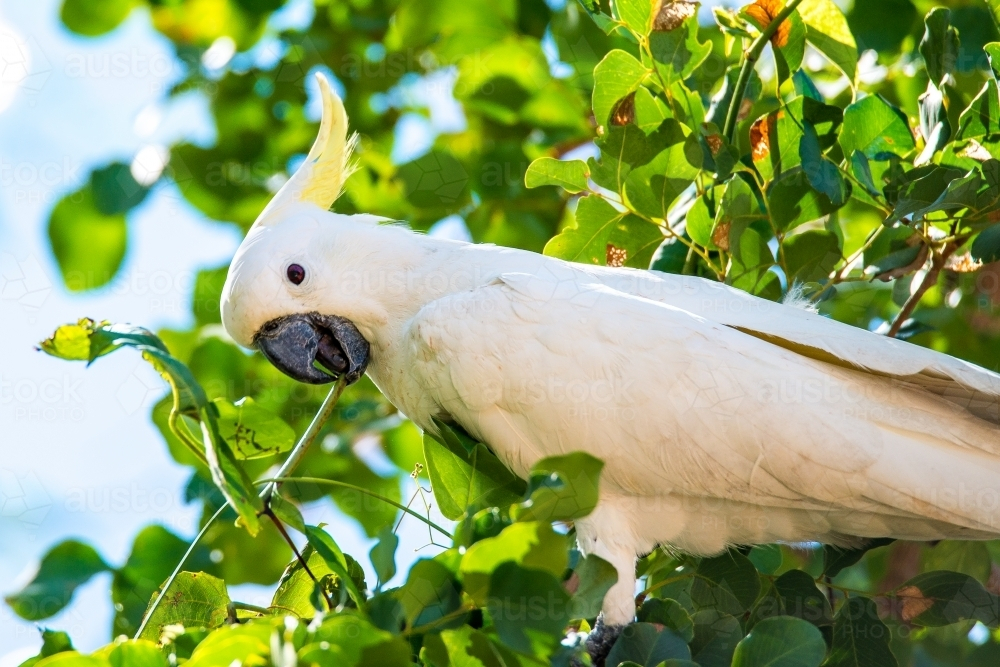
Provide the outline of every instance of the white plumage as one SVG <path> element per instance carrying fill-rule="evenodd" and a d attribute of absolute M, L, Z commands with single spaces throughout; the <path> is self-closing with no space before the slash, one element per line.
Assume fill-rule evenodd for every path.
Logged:
<path fill-rule="evenodd" d="M 661 543 L 696 554 L 716 554 L 731 544 L 813 540 L 847 545 L 867 537 L 984 539 L 1000 535 L 1000 375 L 938 353 L 841 324 L 805 310 L 766 301 L 711 281 L 647 271 L 584 266 L 520 251 L 427 238 L 369 216 L 345 216 L 327 212 L 320 201 L 288 196 L 262 214 L 233 261 L 223 298 L 224 325 L 237 342 L 249 347 L 265 322 L 310 311 L 349 319 L 372 346 L 368 375 L 402 412 L 424 429 L 433 429 L 432 416 L 451 419 L 488 444 L 516 474 L 523 475 L 542 457 L 583 449 L 605 461 L 599 507 L 577 525 L 581 548 L 611 561 L 619 571 L 619 581 L 604 600 L 605 621 L 617 625 L 633 619 L 634 559 Z M 285 279 L 290 262 L 304 266 L 307 278 L 297 286 Z"/>

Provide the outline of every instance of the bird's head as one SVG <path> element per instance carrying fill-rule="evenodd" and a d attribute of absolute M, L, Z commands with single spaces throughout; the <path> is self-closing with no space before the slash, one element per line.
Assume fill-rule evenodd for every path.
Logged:
<path fill-rule="evenodd" d="M 345 264 L 350 263 L 352 230 L 377 224 L 374 216 L 344 216 L 328 212 L 350 172 L 350 155 L 356 137 L 347 137 L 347 118 L 342 101 L 332 90 L 325 76 L 317 75 L 324 108 L 319 134 L 304 162 L 261 213 L 235 255 L 228 274 L 221 301 L 222 322 L 230 335 L 240 345 L 256 348 L 281 371 L 299 381 L 314 384 L 330 383 L 343 374 L 350 383 L 363 376 L 369 360 L 370 346 L 362 331 L 370 321 L 374 304 L 362 294 L 344 294 L 343 283 Z"/>

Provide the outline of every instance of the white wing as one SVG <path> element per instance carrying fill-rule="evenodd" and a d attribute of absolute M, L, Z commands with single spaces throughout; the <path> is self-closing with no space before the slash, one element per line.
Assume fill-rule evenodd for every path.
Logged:
<path fill-rule="evenodd" d="M 514 471 L 523 474 L 540 457 L 583 449 L 605 460 L 603 495 L 616 498 L 656 498 L 661 509 L 646 542 L 668 542 L 692 551 L 711 552 L 728 543 L 836 538 L 845 535 L 914 537 L 977 536 L 1000 532 L 1000 448 L 995 427 L 931 393 L 939 381 L 988 390 L 996 376 L 936 354 L 915 362 L 907 355 L 916 348 L 845 328 L 828 342 L 830 322 L 786 307 L 763 319 L 728 312 L 723 325 L 673 306 L 613 290 L 605 285 L 506 273 L 489 286 L 440 299 L 421 310 L 408 329 L 409 368 L 440 409 L 490 445 Z M 693 521 L 707 512 L 723 517 L 767 516 L 766 525 L 699 528 Z M 683 503 L 698 498 L 698 510 L 685 513 Z"/>
<path fill-rule="evenodd" d="M 935 351 L 840 323 L 803 309 L 774 303 L 720 283 L 700 278 L 626 269 L 595 270 L 594 275 L 604 284 L 624 292 L 675 306 L 745 332 L 809 357 L 915 383 L 993 423 L 1000 424 L 1000 376 L 975 365 Z"/>

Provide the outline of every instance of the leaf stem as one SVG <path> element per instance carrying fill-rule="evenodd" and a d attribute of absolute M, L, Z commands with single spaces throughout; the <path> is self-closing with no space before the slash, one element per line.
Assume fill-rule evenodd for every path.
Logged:
<path fill-rule="evenodd" d="M 443 528 L 420 514 L 399 503 L 379 494 L 359 486 L 335 480 L 311 477 L 274 477 L 260 481 L 272 483 L 293 482 L 300 482 L 331 485 L 351 489 L 362 493 L 387 503 L 408 514 L 413 516 L 450 539 L 454 536 Z"/>
<path fill-rule="evenodd" d="M 947 244 L 939 251 L 931 251 L 931 266 L 923 278 L 918 288 L 910 295 L 893 321 L 886 335 L 893 338 L 897 336 L 903 325 L 910 316 L 926 292 L 937 283 L 938 276 L 949 258 L 961 244 L 952 242 Z"/>
<path fill-rule="evenodd" d="M 323 596 L 330 610 L 334 610 L 335 606 L 332 600 L 322 588 L 318 579 L 309 567 L 306 561 L 290 536 L 282 523 L 267 505 L 263 514 L 270 518 L 283 538 L 289 546 L 301 566 L 316 586 L 320 588 L 320 592 Z"/>
<path fill-rule="evenodd" d="M 146 627 L 150 619 L 180 572 L 184 564 L 193 552 L 195 548 L 213 524 L 230 505 L 227 500 L 205 524 L 193 540 L 173 571 L 170 576 L 163 585 L 157 597 L 146 613 L 133 639 L 139 639 Z"/>
<path fill-rule="evenodd" d="M 724 134 L 728 141 L 732 144 L 740 108 L 752 73 L 756 63 L 770 39 L 784 21 L 796 8 L 803 0 L 790 0 L 752 43 L 750 47 L 745 53 L 744 60 L 736 82 L 724 126 Z"/>

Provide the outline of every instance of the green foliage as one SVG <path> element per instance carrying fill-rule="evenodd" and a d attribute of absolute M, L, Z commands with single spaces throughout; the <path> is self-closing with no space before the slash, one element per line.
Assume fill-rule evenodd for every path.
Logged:
<path fill-rule="evenodd" d="M 273 68 L 246 64 L 207 75 L 196 63 L 207 47 L 225 35 L 244 53 L 258 42 L 281 0 L 118 1 L 64 0 L 59 14 L 70 31 L 85 36 L 105 35 L 127 20 L 149 20 L 189 66 L 170 94 L 196 90 L 207 97 L 217 130 L 214 146 L 173 145 L 162 179 L 210 220 L 247 229 L 316 132 L 306 113 L 308 72 L 327 66 L 345 87 L 345 104 L 363 147 L 336 210 L 384 215 L 424 230 L 447 215 L 461 215 L 475 241 L 529 249 L 576 262 L 702 276 L 775 300 L 799 284 L 825 315 L 869 330 L 897 320 L 912 341 L 995 368 L 999 350 L 990 262 L 1000 260 L 1000 94 L 997 87 L 1000 5 L 893 0 L 758 2 L 737 12 L 714 7 L 715 25 L 702 24 L 692 3 L 421 0 L 318 2 L 310 25 L 277 33 L 281 56 Z M 135 347 L 163 375 L 171 390 L 152 413 L 174 460 L 192 470 L 185 497 L 201 507 L 201 534 L 194 544 L 155 525 L 140 531 L 124 564 L 115 568 L 84 542 L 66 541 L 49 550 L 31 582 L 6 600 L 24 618 L 41 621 L 67 606 L 76 588 L 98 573 L 111 572 L 115 620 L 110 636 L 143 634 L 82 657 L 64 634 L 46 631 L 36 665 L 292 664 L 472 666 L 566 664 L 584 653 L 570 632 L 591 627 L 617 572 L 606 560 L 577 551 L 572 525 L 595 507 L 603 463 L 581 453 L 541 460 L 522 481 L 488 448 L 451 423 L 423 435 L 364 379 L 344 392 L 290 481 L 264 505 L 253 482 L 286 457 L 322 404 L 324 389 L 294 385 L 258 355 L 247 355 L 217 333 L 225 266 L 199 272 L 193 289 L 191 330 L 158 332 L 85 320 L 60 328 L 40 346 L 55 357 L 90 362 L 121 347 Z M 874 540 L 854 548 L 760 545 L 701 559 L 656 550 L 637 564 L 643 586 L 637 618 L 614 645 L 608 663 L 689 667 L 781 665 L 995 665 L 996 634 L 975 651 L 966 637 L 973 621 L 997 628 L 1000 604 L 989 583 L 1000 559 L 996 545 L 945 542 L 902 557 L 911 544 Z M 94 170 L 81 188 L 57 202 L 49 218 L 49 242 L 68 290 L 85 291 L 108 285 L 118 274 L 128 245 L 129 218 L 155 185 L 136 181 L 128 164 L 114 163 Z M 463 129 L 435 136 L 429 152 L 400 165 L 390 159 L 400 115 L 429 112 L 407 87 L 444 67 L 454 67 L 454 96 L 466 116 Z M 419 483 L 429 480 L 433 505 L 456 527 L 433 527 L 443 550 L 397 573 L 397 526 L 409 474 Z M 378 580 L 366 583 L 360 565 L 327 528 L 305 525 L 298 504 L 330 501 L 377 540 L 368 555 Z M 276 587 L 267 610 L 231 601 L 226 585 L 248 582 Z M 351 445 L 374 433 L 396 471 L 372 471 Z M 273 523 L 304 534 L 303 567 Z M 886 73 L 858 70 L 870 49 Z M 592 142 L 597 157 L 573 160 L 572 149 Z M 758 58 L 774 58 L 774 67 L 753 67 Z"/>

